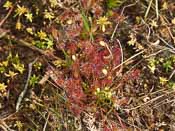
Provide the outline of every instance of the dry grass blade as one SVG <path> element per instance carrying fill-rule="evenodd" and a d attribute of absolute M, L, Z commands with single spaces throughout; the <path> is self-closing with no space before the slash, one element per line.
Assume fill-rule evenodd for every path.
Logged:
<path fill-rule="evenodd" d="M 151 6 L 153 2 L 153 0 L 150 0 L 149 4 L 146 11 L 144 18 L 146 19 L 149 13 Z"/>

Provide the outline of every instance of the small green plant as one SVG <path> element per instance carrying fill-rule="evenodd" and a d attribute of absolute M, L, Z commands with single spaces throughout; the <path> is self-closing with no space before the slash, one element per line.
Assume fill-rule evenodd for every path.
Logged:
<path fill-rule="evenodd" d="M 58 1 L 56 0 L 49 0 L 50 4 L 50 6 L 54 8 L 59 5 Z"/>
<path fill-rule="evenodd" d="M 104 32 L 105 32 L 106 28 L 107 25 L 111 25 L 111 23 L 106 16 L 102 16 L 104 17 L 100 17 L 97 21 L 97 25 L 99 25 L 101 30 Z"/>
<path fill-rule="evenodd" d="M 37 76 L 34 74 L 35 75 L 31 76 L 29 83 L 30 86 L 33 87 L 37 84 L 38 84 L 39 78 L 39 76 Z"/>
<path fill-rule="evenodd" d="M 149 60 L 148 58 L 148 67 L 152 73 L 154 73 L 156 69 L 157 64 L 159 64 L 159 61 L 154 58 L 150 58 Z"/>
<path fill-rule="evenodd" d="M 54 44 L 52 40 L 50 39 L 45 39 L 45 41 L 42 41 L 38 40 L 33 42 L 33 44 L 37 47 L 41 49 L 48 49 L 52 48 Z"/>
<path fill-rule="evenodd" d="M 131 33 L 129 36 L 130 39 L 127 43 L 129 44 L 127 45 L 134 46 L 137 41 L 135 34 Z"/>
<path fill-rule="evenodd" d="M 4 76 L 11 78 L 12 79 L 19 73 L 17 73 L 13 71 L 9 70 L 9 72 L 4 74 L 6 75 Z"/>
<path fill-rule="evenodd" d="M 15 72 L 11 70 L 9 70 L 7 69 L 11 66 L 13 66 L 13 70 L 15 70 L 19 72 L 20 74 L 24 74 L 23 73 L 25 69 L 24 66 L 25 65 L 20 62 L 20 59 L 17 53 L 14 57 L 13 57 L 11 53 L 10 52 L 6 60 L 1 62 L 0 63 L 0 73 L 5 73 L 5 76 L 10 77 L 12 78 L 18 74 L 18 73 Z M 8 73 L 6 72 L 7 70 L 8 72 Z"/>
<path fill-rule="evenodd" d="M 39 37 L 40 40 L 43 40 L 47 38 L 47 34 L 43 31 L 41 30 L 39 31 L 38 31 L 36 36 Z"/>
<path fill-rule="evenodd" d="M 37 70 L 40 70 L 42 67 L 42 63 L 41 62 L 37 62 L 34 64 L 34 68 Z"/>
<path fill-rule="evenodd" d="M 8 66 L 9 62 L 7 59 L 6 61 L 4 61 L 0 62 L 0 73 L 4 73 L 7 66 Z"/>
<path fill-rule="evenodd" d="M 16 64 L 12 64 L 15 69 L 21 73 L 19 74 L 23 74 L 24 70 L 25 70 L 24 65 L 25 64 L 17 63 Z"/>
<path fill-rule="evenodd" d="M 3 84 L 5 83 L 0 83 L 0 92 L 2 92 L 6 91 L 7 85 Z"/>
<path fill-rule="evenodd" d="M 0 81 L 0 97 L 8 96 L 7 95 L 7 87 L 8 87 L 5 83 L 1 83 Z"/>
<path fill-rule="evenodd" d="M 29 27 L 27 28 L 26 29 L 27 33 L 31 34 L 29 35 L 34 35 L 33 29 Z"/>
<path fill-rule="evenodd" d="M 53 64 L 58 68 L 59 67 L 66 66 L 66 65 L 65 61 L 61 60 L 58 59 L 58 60 L 53 61 Z"/>
<path fill-rule="evenodd" d="M 166 72 L 171 71 L 169 70 L 173 69 L 172 63 L 173 64 L 171 59 L 166 60 L 163 64 L 163 66 Z"/>
<path fill-rule="evenodd" d="M 21 16 L 27 13 L 28 12 L 28 8 L 27 8 L 23 6 L 17 5 L 17 9 L 15 11 L 15 16 Z"/>
<path fill-rule="evenodd" d="M 13 7 L 13 3 L 9 1 L 5 1 L 7 2 L 3 5 L 4 9 L 5 7 L 6 9 L 7 10 Z"/>
<path fill-rule="evenodd" d="M 54 19 L 55 17 L 53 12 L 48 12 L 46 9 L 44 13 L 44 18 L 50 20 Z"/>
<path fill-rule="evenodd" d="M 139 43 L 136 37 L 136 34 L 132 33 L 130 33 L 129 38 L 131 39 L 127 42 L 129 46 L 133 46 L 133 48 L 137 51 L 143 50 L 145 48 L 142 46 L 143 45 Z"/>
<path fill-rule="evenodd" d="M 111 91 L 109 87 L 105 87 L 104 89 L 97 88 L 95 94 L 97 98 L 97 104 L 102 105 L 108 104 L 112 104 L 112 97 L 114 93 L 113 91 L 112 93 L 112 89 Z"/>
<path fill-rule="evenodd" d="M 33 19 L 33 14 L 29 12 L 28 11 L 25 15 L 26 19 L 30 22 L 32 23 Z"/>
<path fill-rule="evenodd" d="M 171 81 L 168 83 L 170 89 L 175 90 L 175 82 Z"/>
<path fill-rule="evenodd" d="M 5 71 L 5 67 L 1 66 L 0 67 L 0 73 L 4 73 Z"/>
<path fill-rule="evenodd" d="M 53 42 L 53 38 L 52 37 L 47 35 L 46 32 L 45 32 L 41 30 L 39 31 L 35 34 L 34 35 L 40 39 L 41 40 L 33 40 L 32 44 L 33 42 L 33 46 L 34 45 L 39 48 L 42 49 L 49 49 L 53 47 L 54 43 Z M 31 29 L 29 30 L 28 28 L 29 33 L 31 34 L 32 33 L 33 34 L 32 30 Z"/>
<path fill-rule="evenodd" d="M 21 73 L 19 74 L 23 74 L 24 70 L 25 70 L 24 66 L 25 65 L 20 62 L 20 59 L 17 53 L 16 56 L 11 59 L 13 67 L 15 67 L 13 68 Z"/>
<path fill-rule="evenodd" d="M 18 131 L 21 131 L 23 126 L 22 122 L 20 121 L 16 121 L 15 126 L 16 127 L 18 128 Z"/>
<path fill-rule="evenodd" d="M 164 77 L 159 77 L 160 83 L 161 85 L 165 85 L 168 81 L 169 80 Z"/>

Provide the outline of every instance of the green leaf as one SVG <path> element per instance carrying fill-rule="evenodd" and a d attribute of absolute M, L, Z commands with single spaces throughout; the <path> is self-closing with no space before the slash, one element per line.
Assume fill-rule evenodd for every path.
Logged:
<path fill-rule="evenodd" d="M 126 1 L 124 0 L 107 0 L 107 7 L 110 8 L 114 8 L 118 7 Z"/>
<path fill-rule="evenodd" d="M 65 65 L 65 66 L 70 67 L 71 66 L 73 62 L 70 57 L 63 48 L 62 50 L 66 60 Z"/>
<path fill-rule="evenodd" d="M 86 31 L 90 32 L 90 28 L 89 23 L 87 17 L 86 17 L 84 12 L 81 13 L 81 14 L 84 26 L 84 27 L 86 30 Z"/>
<path fill-rule="evenodd" d="M 92 32 L 89 30 L 91 29 L 88 19 L 83 11 L 82 10 L 81 17 L 82 15 L 83 24 L 85 29 L 89 34 L 91 40 L 94 40 Z"/>

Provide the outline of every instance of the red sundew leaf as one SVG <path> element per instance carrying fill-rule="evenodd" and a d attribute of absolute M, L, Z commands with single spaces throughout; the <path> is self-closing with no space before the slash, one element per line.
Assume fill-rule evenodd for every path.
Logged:
<path fill-rule="evenodd" d="M 79 12 L 76 12 L 71 10 L 67 10 L 62 13 L 64 14 L 61 14 L 59 18 L 60 18 L 61 23 L 65 23 L 64 24 L 68 21 L 66 20 L 73 20 L 73 22 L 76 21 L 80 21 L 81 20 L 81 16 Z"/>
<path fill-rule="evenodd" d="M 91 59 L 93 60 L 91 60 L 93 64 L 92 63 L 94 77 L 102 77 L 103 76 L 102 71 L 103 69 L 110 66 L 109 63 L 110 65 L 110 61 L 105 60 L 104 58 L 104 54 L 103 53 L 105 52 L 102 52 L 97 54 Z"/>
<path fill-rule="evenodd" d="M 109 51 L 106 49 L 99 52 L 99 56 L 101 58 L 101 60 L 104 64 L 107 64 L 108 66 L 108 67 L 111 61 L 111 59 L 110 59 L 111 57 L 108 56 L 110 55 Z M 108 57 L 109 57 L 109 58 Z"/>
<path fill-rule="evenodd" d="M 99 46 L 91 45 L 93 44 L 90 43 L 86 44 L 87 45 L 82 48 L 86 51 L 84 51 L 82 52 L 87 53 L 86 56 L 87 57 L 86 60 L 87 62 L 82 64 L 80 68 L 81 72 L 81 74 L 87 77 L 88 78 L 93 77 L 93 79 L 96 79 L 94 80 L 101 78 L 99 77 L 104 77 L 104 73 L 103 75 L 102 70 L 106 68 L 107 66 L 110 70 L 111 66 L 110 68 L 111 65 L 110 65 L 112 58 L 108 59 L 105 58 L 110 55 L 109 51 L 105 48 L 106 49 L 102 49 L 98 51 Z M 100 84 L 99 84 L 100 86 L 109 85 L 111 83 L 112 79 L 108 79 L 109 77 L 106 77 L 106 78 L 102 80 L 98 80 Z M 89 46 L 93 49 L 93 53 L 90 49 L 90 52 L 88 46 Z M 111 76 L 112 77 L 111 73 L 110 74 L 110 78 Z"/>
<path fill-rule="evenodd" d="M 56 44 L 56 48 L 59 50 L 65 50 L 66 46 L 65 47 L 65 43 L 61 42 L 58 44 Z"/>
<path fill-rule="evenodd" d="M 78 49 L 76 43 L 74 42 L 75 43 L 71 42 L 73 43 L 67 43 L 66 45 L 66 49 L 68 53 L 72 55 L 76 53 L 77 49 Z"/>
<path fill-rule="evenodd" d="M 125 98 L 118 99 L 116 100 L 116 104 L 122 106 L 128 104 L 129 98 L 123 97 Z"/>
<path fill-rule="evenodd" d="M 47 75 L 55 82 L 57 86 L 62 87 L 64 87 L 64 83 L 65 81 L 63 73 L 64 72 L 58 71 L 53 67 L 51 66 L 47 68 L 47 70 L 46 75 Z"/>
<path fill-rule="evenodd" d="M 132 80 L 136 80 L 140 77 L 141 73 L 139 72 L 142 72 L 138 69 L 135 69 L 133 70 L 125 76 L 124 77 L 124 81 Z"/>
<path fill-rule="evenodd" d="M 114 131 L 105 125 L 103 129 L 103 131 Z"/>
<path fill-rule="evenodd" d="M 112 19 L 113 17 L 114 22 L 118 23 L 124 21 L 124 20 L 126 17 L 118 13 L 114 12 L 113 13 L 111 17 Z"/>
<path fill-rule="evenodd" d="M 114 114 L 117 118 L 120 124 L 121 128 L 125 130 L 126 128 L 125 123 L 122 122 L 122 120 L 116 111 L 115 110 Z"/>
<path fill-rule="evenodd" d="M 136 69 L 132 71 L 129 76 L 130 78 L 129 79 L 135 80 L 139 78 L 140 76 L 140 72 L 142 72 L 138 69 Z"/>
<path fill-rule="evenodd" d="M 61 76 L 57 76 L 57 80 L 55 82 L 59 85 L 64 86 L 65 91 L 67 95 L 68 100 L 70 103 L 70 109 L 75 115 L 79 115 L 83 110 L 86 110 L 87 104 L 86 102 L 89 95 L 89 93 L 85 94 L 86 93 L 83 91 L 83 87 L 82 83 L 87 82 L 90 91 L 88 91 L 93 93 L 96 88 L 103 88 L 112 84 L 113 77 L 114 73 L 112 71 L 113 67 L 118 65 L 119 64 L 120 64 L 121 57 L 121 53 L 120 48 L 116 46 L 112 48 L 111 49 L 111 50 L 113 57 L 107 57 L 111 55 L 108 49 L 98 44 L 92 43 L 89 41 L 82 41 L 80 40 L 75 43 L 74 42 L 66 43 L 67 44 L 63 43 L 64 44 L 58 48 L 63 48 L 68 54 L 69 55 L 74 55 L 77 53 L 79 53 L 77 58 L 72 61 L 71 66 L 67 67 L 66 66 L 63 72 L 62 70 L 62 74 Z M 107 70 L 107 73 L 102 72 L 103 68 Z M 91 98 L 93 99 L 93 95 L 88 98 L 92 97 Z M 65 74 L 63 74 L 64 71 Z"/>
<path fill-rule="evenodd" d="M 95 16 L 96 17 L 102 16 L 102 15 L 104 11 L 102 7 L 101 8 L 102 3 L 101 5 L 100 1 L 94 0 L 81 0 L 82 7 L 86 10 L 91 10 L 92 12 Z"/>
<path fill-rule="evenodd" d="M 94 4 L 93 5 L 91 8 L 93 9 L 91 9 L 93 14 L 96 16 L 94 17 L 98 17 L 97 18 L 103 15 L 104 11 L 100 3 L 101 2 L 97 2 Z"/>
<path fill-rule="evenodd" d="M 67 11 L 65 11 L 60 17 L 61 23 L 63 24 L 65 33 L 66 33 L 66 36 L 70 39 L 72 39 L 80 35 L 81 32 L 83 27 L 83 21 L 82 23 L 81 15 L 79 14 L 82 14 L 78 12 L 74 12 L 71 10 Z"/>
<path fill-rule="evenodd" d="M 55 82 L 58 86 L 63 87 L 64 87 L 64 85 L 65 79 L 61 77 L 58 77 L 56 81 Z"/>
<path fill-rule="evenodd" d="M 88 63 L 83 63 L 80 67 L 80 71 L 83 76 L 87 76 L 85 77 L 89 79 L 91 77 L 93 73 L 93 69 L 92 64 Z"/>
<path fill-rule="evenodd" d="M 69 78 L 71 79 L 68 79 L 66 83 L 67 83 L 66 86 L 66 92 L 68 99 L 71 104 L 70 106 L 70 110 L 77 116 L 81 114 L 80 113 L 84 110 L 85 110 L 85 106 L 83 102 L 84 101 L 86 100 L 86 96 L 83 91 L 82 88 L 80 79 L 75 79 Z"/>
<path fill-rule="evenodd" d="M 93 75 L 93 77 L 100 77 L 102 69 L 103 69 L 106 64 L 109 64 L 104 60 L 103 56 L 107 54 L 106 53 L 105 51 L 97 51 L 97 48 L 89 42 L 87 42 L 82 45 L 81 46 L 82 51 L 84 55 L 84 60 L 88 62 L 86 62 L 81 64 L 81 72 L 89 77 L 89 76 Z"/>
<path fill-rule="evenodd" d="M 72 65 L 72 69 L 71 67 L 73 77 L 76 78 L 80 78 L 80 67 L 79 60 L 76 60 Z"/>
<path fill-rule="evenodd" d="M 101 57 L 102 56 L 98 56 L 100 55 L 98 54 L 93 53 L 96 55 L 91 55 L 88 57 L 88 61 L 87 63 L 83 63 L 80 68 L 81 69 L 81 73 L 86 76 L 88 77 L 92 76 L 96 78 L 100 77 L 102 73 L 102 69 L 104 68 L 105 64 Z"/>
<path fill-rule="evenodd" d="M 70 108 L 70 109 L 75 116 L 78 117 L 80 116 L 81 112 L 83 112 L 85 108 L 86 108 L 84 104 L 75 104 L 73 101 L 72 103 L 69 108 Z"/>
<path fill-rule="evenodd" d="M 99 78 L 102 73 L 103 65 L 100 64 L 100 61 L 99 64 L 94 63 L 93 65 L 92 63 L 93 70 L 93 74 L 94 78 Z"/>
<path fill-rule="evenodd" d="M 81 83 L 80 79 L 75 79 L 71 78 L 67 80 L 66 85 L 66 90 L 65 88 L 68 97 L 69 99 L 77 103 L 84 100 L 86 97 L 86 95 L 84 94 L 80 81 Z"/>
<path fill-rule="evenodd" d="M 101 80 L 101 87 L 103 87 L 110 86 L 112 83 L 112 77 L 110 75 Z"/>
<path fill-rule="evenodd" d="M 113 122 L 111 123 L 112 127 L 112 131 L 118 131 L 123 130 L 121 128 L 117 128 L 117 124 Z"/>
<path fill-rule="evenodd" d="M 99 79 L 95 78 L 97 79 L 94 79 L 92 84 L 91 87 L 92 88 L 97 89 L 95 88 L 101 87 L 101 85 Z"/>
<path fill-rule="evenodd" d="M 86 10 L 87 10 L 91 9 L 89 8 L 92 7 L 96 0 L 81 0 L 82 7 Z"/>
<path fill-rule="evenodd" d="M 70 25 L 72 26 L 68 26 L 65 30 L 66 30 L 66 33 L 68 37 L 69 38 L 73 39 L 74 38 L 80 35 L 80 34 L 82 30 L 82 26 L 76 25 Z"/>
<path fill-rule="evenodd" d="M 83 41 L 85 42 L 81 42 L 80 41 L 79 46 L 82 51 L 82 52 L 87 58 L 93 56 L 91 55 L 95 55 L 96 51 L 96 50 L 90 41 Z"/>
<path fill-rule="evenodd" d="M 121 62 L 121 49 L 119 47 L 115 47 L 112 49 L 113 57 L 113 67 L 114 67 L 120 64 Z"/>

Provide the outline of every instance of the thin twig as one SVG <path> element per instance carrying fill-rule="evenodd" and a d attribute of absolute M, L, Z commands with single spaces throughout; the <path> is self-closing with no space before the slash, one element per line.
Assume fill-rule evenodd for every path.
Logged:
<path fill-rule="evenodd" d="M 123 8 L 120 14 L 120 16 L 122 16 L 124 12 L 125 9 L 129 7 L 133 6 L 139 1 L 137 1 L 134 3 L 123 7 Z M 114 30 L 111 36 L 111 41 L 112 41 L 117 30 L 118 26 L 120 22 L 120 20 L 116 25 Z"/>
<path fill-rule="evenodd" d="M 170 28 L 168 25 L 166 25 L 165 25 L 169 33 L 169 34 L 171 37 L 175 45 L 175 37 L 174 37 Z M 162 16 L 159 16 L 165 21 L 166 21 L 166 24 L 168 23 L 169 24 L 170 24 L 166 17 Z"/>
<path fill-rule="evenodd" d="M 147 26 L 148 30 L 148 35 L 146 37 L 147 41 L 149 42 L 151 32 L 151 28 L 149 26 L 145 21 L 144 19 L 141 19 L 143 23 Z"/>
<path fill-rule="evenodd" d="M 147 56 L 145 56 L 146 59 L 151 57 L 154 56 L 155 56 L 164 51 L 169 50 L 169 48 L 163 48 L 165 49 L 158 50 L 158 51 L 151 54 Z"/>
<path fill-rule="evenodd" d="M 166 45 L 174 51 L 175 51 L 175 47 L 174 47 L 167 42 L 161 37 L 157 35 L 158 38 Z"/>
<path fill-rule="evenodd" d="M 154 109 L 155 108 L 161 107 L 159 106 L 164 105 L 170 102 L 168 102 L 168 99 L 167 99 L 163 99 L 163 100 L 159 102 L 155 102 L 157 103 L 151 107 Z"/>
<path fill-rule="evenodd" d="M 1 127 L 0 130 L 2 127 L 3 131 L 7 131 L 9 130 L 5 128 L 7 127 L 4 127 L 1 123 L 0 126 Z"/>
<path fill-rule="evenodd" d="M 121 63 L 125 62 L 124 61 L 124 55 L 122 46 L 119 40 L 117 38 L 117 41 L 119 45 L 121 53 Z M 118 77 L 118 74 L 122 72 L 123 68 L 123 66 L 122 64 L 120 70 L 117 74 Z"/>
<path fill-rule="evenodd" d="M 43 128 L 43 131 L 46 131 L 46 129 L 49 117 L 50 117 L 50 115 L 49 113 L 46 119 L 46 121 Z"/>
<path fill-rule="evenodd" d="M 152 92 L 150 92 L 147 94 L 138 98 L 138 99 L 142 99 L 148 96 L 152 96 L 162 92 L 162 93 L 167 92 L 167 89 L 165 88 L 161 89 L 160 89 L 156 91 Z"/>
<path fill-rule="evenodd" d="M 170 29 L 170 27 L 166 26 L 167 29 L 175 45 L 175 38 L 172 33 Z"/>
<path fill-rule="evenodd" d="M 16 112 L 18 112 L 20 104 L 21 104 L 23 98 L 27 91 L 29 82 L 30 80 L 31 75 L 32 71 L 32 67 L 35 62 L 36 62 L 38 58 L 36 58 L 33 62 L 29 63 L 28 68 L 29 68 L 27 80 L 23 91 L 21 93 L 18 98 L 16 106 Z"/>
<path fill-rule="evenodd" d="M 113 55 L 112 52 L 109 47 L 107 43 L 105 41 L 105 46 L 109 52 L 111 58 L 113 59 Z"/>
<path fill-rule="evenodd" d="M 172 78 L 175 73 L 175 71 L 174 69 L 169 77 L 168 81 Z"/>
<path fill-rule="evenodd" d="M 119 67 L 128 62 L 134 58 L 142 54 L 143 52 L 144 54 L 144 50 L 141 51 L 131 57 L 124 61 L 122 61 L 124 62 L 113 68 L 113 70 L 115 70 L 119 68 Z"/>
<path fill-rule="evenodd" d="M 153 102 L 167 95 L 175 92 L 174 90 L 169 92 L 165 94 L 164 94 L 152 99 L 151 100 L 137 106 L 129 109 L 122 109 L 127 111 L 134 110 L 135 110 L 142 107 L 152 103 Z"/>
<path fill-rule="evenodd" d="M 15 44 L 20 44 L 18 45 L 24 46 L 33 50 L 36 51 L 42 55 L 46 56 L 46 58 L 50 58 L 48 59 L 52 58 L 63 61 L 61 60 L 62 59 L 56 56 L 52 53 L 50 53 L 43 51 L 43 50 L 36 47 L 28 42 L 21 39 L 19 39 L 14 36 L 10 36 L 10 39 L 15 42 L 17 43 Z M 4 39 L 9 39 L 9 35 L 6 34 L 2 36 Z M 10 33 L 10 30 L 9 31 Z"/>
<path fill-rule="evenodd" d="M 1 121 L 0 119 L 0 127 L 3 128 L 4 131 L 16 131 L 11 129 L 10 128 L 5 122 L 6 121 Z"/>
<path fill-rule="evenodd" d="M 158 21 L 159 15 L 158 2 L 158 0 L 155 0 L 155 3 L 156 15 Z"/>
<path fill-rule="evenodd" d="M 7 35 L 7 33 L 10 31 L 8 30 L 7 30 L 0 28 L 0 39 Z"/>
<path fill-rule="evenodd" d="M 13 7 L 11 8 L 10 9 L 4 19 L 0 21 L 0 28 L 8 18 L 12 12 L 13 11 Z"/>

